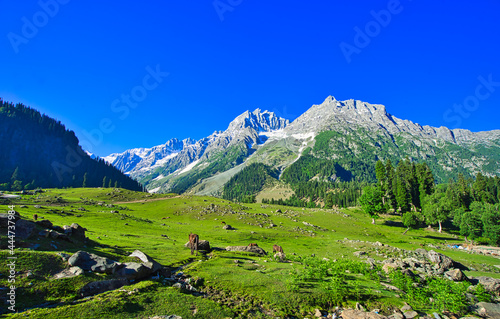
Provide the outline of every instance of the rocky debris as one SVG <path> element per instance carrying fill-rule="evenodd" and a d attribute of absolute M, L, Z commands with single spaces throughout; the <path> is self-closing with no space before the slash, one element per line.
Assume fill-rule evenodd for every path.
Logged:
<path fill-rule="evenodd" d="M 129 257 L 136 257 L 140 259 L 143 263 L 148 264 L 146 263 L 151 263 L 152 265 L 151 271 L 154 273 L 162 269 L 162 265 L 157 262 L 152 258 L 146 254 L 139 250 L 136 250 L 129 255 Z"/>
<path fill-rule="evenodd" d="M 416 311 L 412 310 L 407 310 L 409 311 L 405 311 L 403 314 L 406 319 L 412 319 L 418 317 L 418 313 Z"/>
<path fill-rule="evenodd" d="M 277 252 L 274 256 L 274 260 L 278 260 L 280 262 L 284 262 L 286 260 L 286 256 L 285 254 L 281 252 Z"/>
<path fill-rule="evenodd" d="M 72 255 L 68 260 L 69 265 L 74 266 L 78 266 L 86 271 L 90 271 L 109 274 L 113 273 L 113 269 L 120 263 L 111 260 L 107 258 L 103 257 L 83 251 L 79 251 Z"/>
<path fill-rule="evenodd" d="M 198 244 L 198 249 L 201 250 L 206 251 L 210 251 L 211 249 L 209 241 L 205 240 L 200 240 Z M 184 247 L 189 248 L 191 248 L 191 245 L 188 241 L 184 246 Z"/>
<path fill-rule="evenodd" d="M 378 314 L 374 312 L 367 312 L 359 310 L 351 309 L 344 309 L 341 314 L 343 319 L 383 319 L 388 317 L 386 317 Z"/>
<path fill-rule="evenodd" d="M 27 221 L 22 219 L 18 219 L 15 224 L 15 229 L 16 237 L 20 238 L 21 239 L 27 239 L 33 235 L 35 231 L 35 224 L 32 222 Z"/>
<path fill-rule="evenodd" d="M 451 280 L 456 281 L 461 281 L 468 280 L 468 279 L 463 272 L 459 269 L 452 269 L 444 273 L 445 277 Z"/>
<path fill-rule="evenodd" d="M 489 318 L 500 318 L 500 304 L 491 303 L 483 302 L 479 302 L 473 306 L 474 312 L 478 314 L 479 316 Z"/>
<path fill-rule="evenodd" d="M 162 315 L 164 316 L 159 316 L 149 317 L 149 319 L 183 319 L 182 317 L 175 315 Z"/>
<path fill-rule="evenodd" d="M 125 278 L 129 280 L 139 280 L 149 276 L 153 273 L 152 268 L 153 270 L 153 263 L 148 262 L 146 263 L 126 262 L 128 263 L 123 263 L 116 266 L 113 270 L 113 274 L 117 277 L 121 278 Z"/>
<path fill-rule="evenodd" d="M 248 252 L 257 254 L 262 255 L 267 255 L 267 253 L 261 248 L 257 246 L 228 246 L 227 248 L 226 246 L 226 251 L 233 251 Z"/>
<path fill-rule="evenodd" d="M 97 281 L 89 283 L 83 287 L 80 291 L 80 295 L 83 297 L 91 296 L 108 291 L 117 289 L 129 284 L 129 280 L 123 279 L 113 279 L 109 280 Z"/>
<path fill-rule="evenodd" d="M 472 277 L 471 280 L 474 284 L 475 282 L 480 284 L 484 287 L 486 291 L 494 293 L 499 293 L 500 291 L 500 279 L 496 279 L 489 277 L 484 276 L 481 276 L 477 277 Z"/>
<path fill-rule="evenodd" d="M 53 276 L 53 279 L 62 279 L 75 277 L 83 274 L 85 272 L 80 267 L 76 266 L 75 266 L 67 269 L 65 269 L 58 273 Z"/>
<path fill-rule="evenodd" d="M 232 225 L 227 224 L 222 227 L 224 230 L 234 230 L 236 229 L 231 226 Z"/>
<path fill-rule="evenodd" d="M 38 226 L 39 225 L 44 228 L 49 228 L 50 230 L 53 226 L 52 222 L 50 220 L 46 219 L 42 220 L 39 220 L 35 222 Z"/>

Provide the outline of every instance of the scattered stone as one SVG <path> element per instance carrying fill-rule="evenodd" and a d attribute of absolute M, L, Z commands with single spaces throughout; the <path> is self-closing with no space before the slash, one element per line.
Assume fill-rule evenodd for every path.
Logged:
<path fill-rule="evenodd" d="M 496 279 L 489 277 L 481 276 L 479 277 L 474 277 L 473 279 L 479 283 L 484 287 L 486 291 L 495 293 L 500 292 L 500 279 Z"/>
<path fill-rule="evenodd" d="M 78 224 L 77 223 L 73 223 L 71 226 L 72 230 L 72 237 L 78 240 L 84 240 L 86 239 L 85 234 L 86 229 L 82 227 Z"/>
<path fill-rule="evenodd" d="M 113 273 L 116 277 L 129 279 L 130 280 L 138 280 L 147 277 L 153 273 L 152 271 L 153 265 L 152 263 L 144 263 L 126 262 L 128 263 L 123 263 L 118 265 L 114 268 Z M 149 267 L 145 264 L 149 264 Z"/>
<path fill-rule="evenodd" d="M 274 256 L 275 261 L 276 259 L 280 262 L 284 262 L 286 260 L 286 256 L 285 254 L 281 252 L 277 252 Z"/>
<path fill-rule="evenodd" d="M 267 253 L 261 248 L 257 246 L 228 246 L 227 248 L 226 246 L 226 251 L 235 251 L 248 252 L 257 254 L 262 255 L 267 255 Z"/>
<path fill-rule="evenodd" d="M 53 279 L 62 279 L 75 277 L 83 274 L 84 272 L 80 267 L 76 266 L 75 266 L 67 269 L 65 269 L 58 273 L 53 276 Z"/>
<path fill-rule="evenodd" d="M 72 255 L 68 260 L 68 264 L 72 266 L 78 266 L 84 270 L 110 274 L 114 271 L 112 270 L 120 263 L 118 263 L 107 258 L 103 257 L 83 251 L 79 251 Z"/>
<path fill-rule="evenodd" d="M 93 282 L 89 283 L 83 287 L 80 291 L 80 296 L 85 297 L 90 296 L 108 291 L 117 289 L 129 284 L 128 280 L 124 279 L 112 279 L 110 280 L 106 280 Z"/>
<path fill-rule="evenodd" d="M 454 281 L 463 281 L 468 279 L 463 272 L 459 269 L 451 269 L 444 274 L 446 278 L 447 278 Z"/>
<path fill-rule="evenodd" d="M 209 241 L 205 240 L 200 240 L 198 244 L 198 250 L 209 251 L 211 250 Z M 189 248 L 191 248 L 189 241 L 184 245 L 184 247 Z"/>
<path fill-rule="evenodd" d="M 395 263 L 385 263 L 382 268 L 382 270 L 386 273 L 388 273 L 393 270 L 398 268 L 398 265 Z"/>
<path fill-rule="evenodd" d="M 139 250 L 135 250 L 132 254 L 129 255 L 129 257 L 136 257 L 140 259 L 143 263 L 151 263 L 153 266 L 151 270 L 153 274 L 154 273 L 160 270 L 161 270 L 162 266 L 161 264 L 157 262 L 152 258 L 146 254 Z"/>
<path fill-rule="evenodd" d="M 443 255 L 432 250 L 428 252 L 428 256 L 431 262 L 435 264 L 439 269 L 446 270 L 452 268 L 454 263 L 452 259 L 444 255 Z"/>
<path fill-rule="evenodd" d="M 478 314 L 479 316 L 489 318 L 500 318 L 500 304 L 490 303 L 484 302 L 480 302 L 474 305 L 474 312 Z"/>
<path fill-rule="evenodd" d="M 236 229 L 231 226 L 232 225 L 227 224 L 222 227 L 224 230 L 234 230 Z"/>
<path fill-rule="evenodd" d="M 357 251 L 353 253 L 355 255 L 353 256 L 359 257 L 363 256 L 367 256 L 367 253 L 364 251 Z"/>
<path fill-rule="evenodd" d="M 412 310 L 404 312 L 404 317 L 407 319 L 412 319 L 418 317 L 418 313 L 415 311 Z"/>
<path fill-rule="evenodd" d="M 47 219 L 42 220 L 36 221 L 36 224 L 42 226 L 40 227 L 51 229 L 53 226 L 52 222 L 49 220 Z"/>
<path fill-rule="evenodd" d="M 322 313 L 319 309 L 315 309 L 315 317 L 320 318 L 324 315 Z"/>
<path fill-rule="evenodd" d="M 70 255 L 65 253 L 59 252 L 56 254 L 61 257 L 63 260 L 64 261 L 68 261 L 68 259 L 72 256 Z"/>
<path fill-rule="evenodd" d="M 345 319 L 383 319 L 387 317 L 380 315 L 373 312 L 365 312 L 357 310 L 351 309 L 346 309 L 342 311 L 342 318 Z"/>

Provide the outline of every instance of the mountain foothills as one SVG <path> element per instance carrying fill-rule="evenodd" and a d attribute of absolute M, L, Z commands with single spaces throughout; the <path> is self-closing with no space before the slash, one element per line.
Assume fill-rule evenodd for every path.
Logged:
<path fill-rule="evenodd" d="M 45 187 L 55 188 L 72 187 L 120 187 L 132 190 L 142 190 L 142 186 L 133 179 L 107 163 L 103 159 L 97 160 L 92 159 L 80 148 L 78 140 L 73 131 L 69 131 L 59 122 L 33 109 L 20 104 L 15 105 L 4 101 L 0 98 L 0 190 L 13 190 L 17 191 Z"/>
<path fill-rule="evenodd" d="M 291 123 L 271 112 L 258 110 L 243 113 L 230 123 L 226 131 L 216 131 L 211 135 L 198 141 L 172 139 L 165 144 L 149 149 L 132 149 L 120 154 L 114 154 L 103 158 L 132 177 L 143 183 L 150 192 L 170 192 L 222 196 L 228 199 L 239 199 L 243 196 L 255 195 L 270 185 L 293 189 L 292 196 L 304 197 L 304 189 L 338 189 L 343 202 L 352 202 L 359 194 L 361 186 L 357 186 L 358 192 L 352 190 L 352 186 L 375 181 L 375 162 L 390 160 L 395 164 L 405 158 L 417 162 L 426 162 L 438 183 L 447 182 L 460 176 L 471 177 L 481 173 L 487 176 L 500 174 L 500 130 L 485 132 L 473 132 L 462 129 L 437 128 L 402 120 L 388 113 L 385 106 L 354 100 L 339 101 L 330 95 L 323 103 L 313 106 Z M 237 192 L 249 180 L 237 174 L 259 175 L 257 183 L 249 191 Z M 312 198 L 324 199 L 318 191 Z"/>

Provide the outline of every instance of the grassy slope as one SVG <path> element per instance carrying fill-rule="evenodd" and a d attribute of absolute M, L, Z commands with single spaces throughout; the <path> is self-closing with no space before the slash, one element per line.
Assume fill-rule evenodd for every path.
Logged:
<path fill-rule="evenodd" d="M 154 195 L 109 189 L 67 189 L 63 190 L 50 190 L 38 196 L 23 196 L 22 202 L 15 202 L 16 210 L 26 217 L 37 214 L 60 226 L 75 222 L 86 228 L 89 241 L 85 246 L 50 239 L 32 240 L 41 245 L 37 250 L 74 252 L 81 249 L 123 261 L 132 250 L 140 249 L 165 265 L 174 267 L 193 260 L 189 250 L 183 247 L 190 232 L 198 233 L 201 239 L 209 240 L 212 247 L 225 247 L 231 245 L 246 245 L 253 241 L 270 253 L 274 244 L 282 245 L 286 254 L 310 255 L 315 253 L 317 257 L 335 259 L 344 258 L 355 259 L 353 251 L 359 249 L 367 251 L 371 257 L 380 260 L 393 252 L 378 253 L 369 243 L 343 241 L 347 239 L 382 243 L 405 249 L 421 248 L 421 244 L 444 245 L 444 239 L 448 244 L 461 243 L 448 234 L 440 234 L 424 229 L 409 232 L 406 236 L 402 236 L 403 228 L 382 225 L 382 220 L 371 226 L 369 218 L 354 208 L 339 214 L 331 210 L 313 210 L 251 204 L 240 205 L 210 197 Z M 50 309 L 31 310 L 30 314 L 36 317 L 59 317 L 63 314 L 79 313 L 83 317 L 140 317 L 175 313 L 186 318 L 213 313 L 213 318 L 235 316 L 230 310 L 221 307 L 215 300 L 226 304 L 239 300 L 236 310 L 243 315 L 256 307 L 273 310 L 275 314 L 296 313 L 298 305 L 305 311 L 319 304 L 313 298 L 321 293 L 313 287 L 292 292 L 287 285 L 291 273 L 300 266 L 294 263 L 277 263 L 266 257 L 260 257 L 224 252 L 214 252 L 211 259 L 195 258 L 204 261 L 191 264 L 184 271 L 194 277 L 203 277 L 207 286 L 224 292 L 207 299 L 183 294 L 159 282 L 148 281 L 124 288 L 128 290 L 139 289 L 139 293 L 132 294 L 116 291 L 97 296 L 83 303 Z M 19 306 L 30 307 L 46 302 L 66 302 L 74 300 L 80 287 L 99 276 L 91 274 L 61 282 L 46 281 L 51 275 L 64 266 L 54 254 L 21 252 L 30 250 L 21 248 L 18 252 L 19 259 Z M 500 262 L 494 257 L 472 255 L 456 250 L 445 250 L 441 252 L 477 270 L 466 274 L 475 275 L 493 271 Z M 386 292 L 379 283 L 362 279 L 357 280 L 368 288 L 376 298 L 365 301 L 374 305 L 401 303 L 392 293 Z M 233 226 L 235 231 L 222 230 L 221 220 Z M 135 202 L 105 207 L 97 202 L 109 204 L 127 201 Z M 34 298 L 35 291 L 45 291 L 45 298 Z M 0 276 L 0 286 L 7 286 L 6 276 Z M 7 273 L 6 264 L 0 264 L 0 273 Z M 44 258 L 50 260 L 51 267 L 42 266 Z M 28 270 L 35 272 L 35 278 L 26 278 Z M 272 213 L 279 208 L 284 212 L 290 210 L 289 214 Z M 319 226 L 321 230 L 302 224 L 304 222 Z M 0 205 L 0 211 L 7 211 L 7 205 Z M 496 271 L 487 275 L 500 278 Z M 211 203 L 218 206 L 215 210 L 210 210 Z M 5 258 L 7 252 L 3 249 L 1 258 Z M 242 260 L 241 264 L 235 264 L 234 259 Z M 224 294 L 232 296 L 229 303 Z M 38 210 L 33 206 L 42 205 Z M 270 228 L 271 223 L 278 226 Z M 156 200 L 162 196 L 165 200 Z"/>

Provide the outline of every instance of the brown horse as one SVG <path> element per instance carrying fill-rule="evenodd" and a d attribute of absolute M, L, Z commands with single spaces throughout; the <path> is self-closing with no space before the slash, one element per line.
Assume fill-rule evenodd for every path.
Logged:
<path fill-rule="evenodd" d="M 278 245 L 273 245 L 273 253 L 277 252 L 284 253 L 282 247 Z"/>
<path fill-rule="evenodd" d="M 251 243 L 247 246 L 252 247 L 253 246 L 258 247 L 258 244 L 256 243 Z"/>
<path fill-rule="evenodd" d="M 191 255 L 193 255 L 193 251 L 196 250 L 196 256 L 198 255 L 198 251 L 199 237 L 197 234 L 190 233 L 189 238 L 189 243 L 191 250 Z"/>
<path fill-rule="evenodd" d="M 33 216 L 34 221 L 37 221 L 38 217 L 37 213 L 36 215 L 35 213 Z"/>

